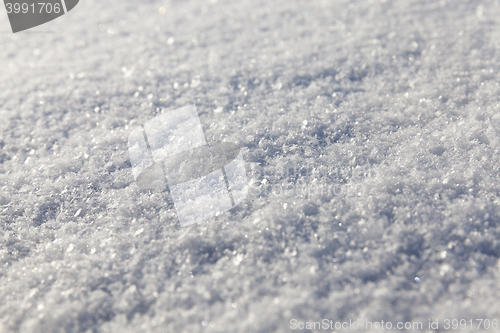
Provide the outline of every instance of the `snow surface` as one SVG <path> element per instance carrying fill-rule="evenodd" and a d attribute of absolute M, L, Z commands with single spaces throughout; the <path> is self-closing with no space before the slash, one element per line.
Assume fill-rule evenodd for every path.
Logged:
<path fill-rule="evenodd" d="M 9 32 L 6 14 L 0 14 L 0 190 L 0 332 L 290 332 L 290 319 L 302 321 L 365 319 L 373 321 L 424 321 L 431 319 L 500 319 L 500 166 L 500 4 L 496 1 L 371 0 L 337 1 L 296 0 L 182 1 L 82 0 L 72 12 L 43 26 L 16 34 Z M 157 114 L 195 103 L 208 141 L 230 141 L 242 146 L 250 185 L 247 201 L 213 221 L 180 228 L 169 192 L 141 190 L 134 182 L 127 150 L 128 133 Z"/>

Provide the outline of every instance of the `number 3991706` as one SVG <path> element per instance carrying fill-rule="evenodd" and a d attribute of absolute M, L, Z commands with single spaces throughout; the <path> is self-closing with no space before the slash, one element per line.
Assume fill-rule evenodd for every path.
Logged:
<path fill-rule="evenodd" d="M 56 14 L 60 13 L 62 9 L 59 3 L 54 4 L 50 3 L 39 3 L 35 4 L 35 3 L 30 4 L 26 3 L 6 3 L 7 14 L 16 13 L 56 13 Z"/>
<path fill-rule="evenodd" d="M 487 330 L 491 329 L 496 330 L 499 328 L 499 323 L 497 319 L 490 320 L 488 319 L 475 319 L 475 321 L 471 320 L 461 319 L 462 320 L 455 319 L 449 320 L 451 319 L 445 319 L 443 328 L 447 330 L 450 329 L 456 330 L 459 329 L 468 329 Z"/>

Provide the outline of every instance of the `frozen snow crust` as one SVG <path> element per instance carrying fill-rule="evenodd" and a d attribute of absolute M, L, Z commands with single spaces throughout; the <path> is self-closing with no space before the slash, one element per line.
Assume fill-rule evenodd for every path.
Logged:
<path fill-rule="evenodd" d="M 85 0 L 69 14 L 26 33 L 0 35 L 0 332 L 288 332 L 292 318 L 302 321 L 365 319 L 373 321 L 424 321 L 432 319 L 499 319 L 500 192 L 500 77 L 500 9 L 498 1 L 254 1 L 107 1 Z M 242 146 L 251 187 L 247 201 L 213 221 L 180 228 L 168 192 L 140 190 L 134 182 L 127 150 L 127 136 L 138 125 L 161 113 L 195 103 L 208 141 L 230 141 Z"/>

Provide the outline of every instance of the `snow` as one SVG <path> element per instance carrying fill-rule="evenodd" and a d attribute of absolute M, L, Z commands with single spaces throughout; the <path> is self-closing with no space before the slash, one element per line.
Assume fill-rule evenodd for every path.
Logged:
<path fill-rule="evenodd" d="M 500 5 L 495 1 L 417 1 L 411 0 L 297 1 L 103 1 L 85 0 L 59 19 L 25 32 L 11 34 L 6 14 L 0 14 L 0 271 L 0 332 L 20 331 L 25 332 L 290 332 L 290 320 L 306 321 L 363 319 L 380 322 L 499 318 L 500 258 L 500 144 L 499 31 Z M 138 126 L 160 114 L 195 103 L 208 144 L 221 140 L 241 146 L 249 183 L 247 198 L 232 211 L 209 221 L 181 228 L 169 191 L 145 190 L 135 184 L 128 152 L 128 135 Z"/>

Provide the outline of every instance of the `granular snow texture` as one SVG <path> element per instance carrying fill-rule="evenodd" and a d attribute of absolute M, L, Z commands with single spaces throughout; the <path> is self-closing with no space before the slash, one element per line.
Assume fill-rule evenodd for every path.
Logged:
<path fill-rule="evenodd" d="M 440 320 L 440 331 L 445 319 L 500 319 L 500 76 L 500 4 L 496 1 L 373 0 L 333 1 L 300 0 L 180 1 L 85 0 L 63 17 L 29 31 L 12 34 L 2 7 L 0 46 L 0 332 L 292 332 L 290 321 L 355 320 L 359 318 L 374 322 L 424 322 L 423 328 L 407 332 L 425 332 L 429 319 Z M 128 133 L 156 115 L 195 103 L 208 141 L 229 141 L 242 146 L 250 187 L 248 198 L 235 209 L 210 221 L 180 228 L 169 191 L 142 191 L 133 180 L 127 144 Z M 468 327 L 460 332 L 478 331 Z"/>

